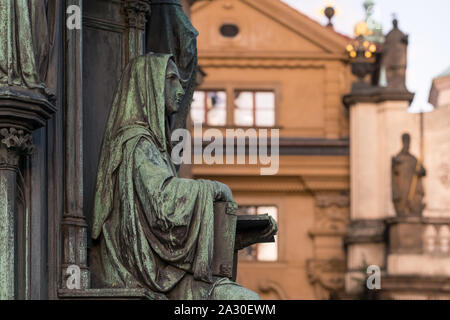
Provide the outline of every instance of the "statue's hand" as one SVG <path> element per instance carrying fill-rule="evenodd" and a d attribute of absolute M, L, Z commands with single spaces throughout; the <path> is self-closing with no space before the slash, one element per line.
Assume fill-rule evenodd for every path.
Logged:
<path fill-rule="evenodd" d="M 425 177 L 426 175 L 426 169 L 423 167 L 422 167 L 418 170 L 417 175 L 420 177 Z"/>

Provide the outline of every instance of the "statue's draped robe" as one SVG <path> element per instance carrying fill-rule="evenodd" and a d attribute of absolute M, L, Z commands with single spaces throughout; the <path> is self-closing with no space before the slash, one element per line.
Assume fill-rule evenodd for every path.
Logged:
<path fill-rule="evenodd" d="M 206 299 L 218 279 L 210 275 L 213 250 L 213 182 L 205 180 L 192 180 L 178 178 L 170 158 L 167 124 L 165 117 L 164 88 L 166 70 L 170 55 L 147 54 L 133 60 L 124 71 L 114 98 L 104 137 L 98 171 L 92 226 L 92 236 L 98 242 L 93 249 L 93 258 L 98 270 L 93 271 L 99 276 L 100 286 L 124 288 L 143 287 L 176 299 Z"/>
<path fill-rule="evenodd" d="M 398 216 L 420 216 L 424 208 L 423 199 L 424 195 L 424 191 L 421 179 L 425 170 L 422 165 L 417 171 L 417 159 L 408 152 L 402 151 L 392 159 L 392 196 L 395 210 Z M 415 175 L 417 180 L 416 179 L 415 189 L 412 194 L 412 198 L 409 200 L 410 189 L 414 187 L 413 180 Z"/>
<path fill-rule="evenodd" d="M 47 0 L 0 0 L 0 86 L 13 86 L 31 89 L 36 89 L 47 95 L 53 95 L 47 89 L 43 81 L 45 80 L 48 66 L 50 39 L 49 36 L 49 28 L 47 20 Z M 52 8 L 54 4 L 52 1 Z"/>
<path fill-rule="evenodd" d="M 392 89 L 402 90 L 406 90 L 406 82 L 407 58 L 408 36 L 398 29 L 396 20 L 394 20 L 394 28 L 386 36 L 383 46 L 383 54 L 381 64 L 386 73 L 387 86 Z"/>

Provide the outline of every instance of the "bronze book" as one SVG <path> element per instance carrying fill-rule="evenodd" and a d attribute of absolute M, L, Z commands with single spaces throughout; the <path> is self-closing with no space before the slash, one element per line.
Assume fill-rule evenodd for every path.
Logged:
<path fill-rule="evenodd" d="M 233 274 L 233 263 L 235 246 L 236 228 L 237 218 L 236 211 L 229 208 L 227 209 L 227 202 L 216 202 L 214 205 L 214 249 L 212 267 L 212 274 L 215 276 L 232 278 Z"/>

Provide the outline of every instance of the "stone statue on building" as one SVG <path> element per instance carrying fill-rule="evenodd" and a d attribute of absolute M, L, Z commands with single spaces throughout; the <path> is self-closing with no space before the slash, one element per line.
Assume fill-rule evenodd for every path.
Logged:
<path fill-rule="evenodd" d="M 365 20 L 363 21 L 363 25 L 365 25 L 367 31 L 364 33 L 362 33 L 365 39 L 371 42 L 382 43 L 384 39 L 383 34 L 382 24 L 375 20 L 373 16 L 375 9 L 374 10 L 375 4 L 373 0 L 365 0 L 363 4 L 366 14 Z M 362 27 L 361 22 L 357 26 Z"/>
<path fill-rule="evenodd" d="M 393 19 L 393 29 L 386 35 L 383 50 L 383 54 L 381 66 L 386 78 L 386 84 L 388 88 L 402 91 L 406 91 L 406 79 L 407 57 L 408 35 L 404 34 L 398 27 L 398 19 Z"/>
<path fill-rule="evenodd" d="M 30 89 L 48 96 L 53 96 L 44 83 L 47 75 L 51 38 L 49 35 L 53 28 L 52 24 L 53 20 L 49 22 L 47 19 L 47 12 L 50 3 L 50 9 L 54 9 L 54 1 L 50 0 L 35 1 L 29 0 L 0 0 L 0 87 L 12 87 Z"/>
<path fill-rule="evenodd" d="M 178 111 L 184 91 L 180 82 L 180 75 L 171 55 L 150 53 L 133 59 L 124 71 L 115 95 L 104 135 L 97 178 L 92 226 L 92 236 L 95 240 L 91 252 L 93 285 L 97 287 L 118 288 L 143 288 L 171 299 L 257 299 L 258 295 L 226 278 L 218 276 L 212 272 L 214 237 L 214 205 L 216 201 L 226 202 L 230 208 L 236 206 L 229 187 L 216 181 L 183 179 L 178 177 L 171 156 L 169 117 Z M 271 234 L 276 233 L 276 224 L 272 224 Z"/>
<path fill-rule="evenodd" d="M 424 191 L 422 183 L 422 179 L 426 174 L 426 172 L 420 161 L 419 161 L 409 152 L 410 144 L 410 135 L 406 133 L 402 135 L 402 140 L 403 146 L 401 151 L 396 156 L 392 158 L 392 199 L 397 216 L 421 216 L 422 212 L 425 207 L 423 201 L 424 195 Z"/>

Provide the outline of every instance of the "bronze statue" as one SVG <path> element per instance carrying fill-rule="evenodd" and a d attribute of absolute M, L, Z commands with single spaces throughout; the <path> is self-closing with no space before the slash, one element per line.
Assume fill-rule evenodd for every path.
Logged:
<path fill-rule="evenodd" d="M 406 133 L 402 135 L 403 147 L 399 154 L 392 158 L 392 199 L 397 216 L 421 216 L 423 210 L 425 206 L 423 202 L 424 195 L 424 191 L 422 183 L 422 179 L 426 174 L 426 172 L 420 161 L 419 161 L 409 152 L 410 144 L 410 135 Z"/>
<path fill-rule="evenodd" d="M 0 0 L 0 86 L 5 87 L 13 87 L 31 89 L 48 96 L 53 96 L 44 83 L 48 67 L 50 42 L 49 31 L 49 25 L 47 19 L 48 0 L 39 1 L 23 0 Z"/>
<path fill-rule="evenodd" d="M 184 12 L 180 0 L 153 0 L 151 4 L 150 16 L 146 25 L 146 53 L 152 52 L 159 53 L 171 54 L 178 68 L 179 73 L 181 77 L 180 81 L 186 94 L 181 98 L 179 111 L 172 116 L 170 120 L 171 129 L 186 128 L 186 120 L 188 116 L 196 84 L 198 67 L 197 46 L 197 40 L 198 32 L 193 26 L 191 22 Z M 192 5 L 194 1 L 190 0 L 185 4 Z"/>
<path fill-rule="evenodd" d="M 258 299 L 259 295 L 240 286 L 226 277 L 217 276 L 212 271 L 214 239 L 214 202 L 226 202 L 231 209 L 237 206 L 227 185 L 215 181 L 183 179 L 178 177 L 170 156 L 171 148 L 168 120 L 171 115 L 177 112 L 184 93 L 177 68 L 171 55 L 150 53 L 132 60 L 123 73 L 114 98 L 104 136 L 98 171 L 92 227 L 92 236 L 95 241 L 91 253 L 91 267 L 94 286 L 113 288 L 143 288 L 171 299 Z M 276 223 L 272 228 L 272 234 L 276 227 Z"/>

